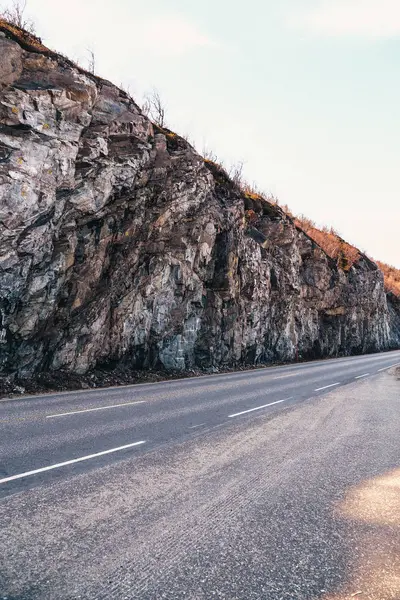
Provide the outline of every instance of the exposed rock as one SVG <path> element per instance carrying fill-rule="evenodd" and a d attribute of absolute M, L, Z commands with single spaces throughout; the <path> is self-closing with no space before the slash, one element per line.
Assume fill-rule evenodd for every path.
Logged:
<path fill-rule="evenodd" d="M 3 26 L 6 37 L 0 36 L 0 324 L 0 373 L 24 376 L 60 369 L 81 375 L 101 363 L 126 364 L 136 368 L 184 370 L 309 357 L 331 356 L 387 349 L 400 346 L 400 308 L 398 299 L 385 296 L 382 272 L 364 254 L 348 272 L 343 271 L 276 206 L 260 198 L 245 196 L 218 166 L 203 160 L 186 141 L 169 131 L 156 128 L 125 93 L 109 83 L 86 73 L 64 58 L 20 40 Z"/>

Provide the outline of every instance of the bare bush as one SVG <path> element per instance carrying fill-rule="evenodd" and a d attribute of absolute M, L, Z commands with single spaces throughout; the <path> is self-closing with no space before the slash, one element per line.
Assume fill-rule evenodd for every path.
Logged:
<path fill-rule="evenodd" d="M 241 161 L 237 162 L 239 163 L 233 164 L 229 170 L 229 176 L 236 185 L 241 188 L 244 183 L 243 174 L 243 163 L 244 162 Z"/>
<path fill-rule="evenodd" d="M 202 155 L 204 159 L 204 160 L 215 163 L 216 164 L 222 164 L 215 152 L 214 152 L 209 148 L 206 146 L 203 147 Z"/>
<path fill-rule="evenodd" d="M 244 179 L 241 180 L 240 187 L 242 193 L 249 197 L 252 197 L 264 200 L 270 203 L 279 206 L 279 200 L 276 196 L 269 192 L 261 188 L 254 182 L 250 184 L 249 182 Z"/>
<path fill-rule="evenodd" d="M 180 136 L 188 143 L 188 144 L 194 148 L 196 147 L 196 146 L 194 138 L 193 138 L 189 135 L 191 134 L 185 133 Z"/>
<path fill-rule="evenodd" d="M 132 99 L 132 95 L 133 95 L 131 88 L 131 87 L 129 84 L 127 85 L 121 82 L 119 85 L 120 90 L 122 90 L 128 97 Z"/>
<path fill-rule="evenodd" d="M 33 35 L 36 35 L 36 28 L 34 23 L 32 19 L 28 18 L 25 16 L 27 0 L 13 0 L 13 1 L 10 7 L 6 8 L 0 12 L 0 16 L 5 20 L 11 24 L 16 26 L 24 30 Z"/>
<path fill-rule="evenodd" d="M 166 109 L 164 104 L 158 91 L 154 89 L 150 94 L 146 94 L 144 102 L 142 106 L 142 112 L 147 116 L 157 125 L 163 129 L 166 125 Z"/>
<path fill-rule="evenodd" d="M 294 215 L 291 209 L 288 204 L 283 204 L 281 208 L 282 208 L 283 212 L 289 216 L 289 217 L 294 218 Z"/>
<path fill-rule="evenodd" d="M 96 60 L 94 51 L 90 48 L 88 48 L 87 51 L 89 55 L 88 62 L 88 71 L 92 74 L 94 75 L 95 74 L 96 66 Z"/>

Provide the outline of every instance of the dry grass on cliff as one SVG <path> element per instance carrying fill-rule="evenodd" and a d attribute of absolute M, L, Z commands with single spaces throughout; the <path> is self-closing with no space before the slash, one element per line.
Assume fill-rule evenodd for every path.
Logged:
<path fill-rule="evenodd" d="M 6 37 L 13 39 L 25 50 L 30 52 L 39 53 L 70 66 L 76 69 L 80 72 L 88 76 L 97 82 L 101 82 L 106 81 L 89 71 L 67 57 L 50 49 L 43 44 L 41 38 L 34 34 L 20 27 L 16 24 L 7 20 L 4 16 L 4 13 L 0 13 L 0 32 L 6 33 Z"/>
<path fill-rule="evenodd" d="M 8 32 L 15 40 L 19 42 L 22 47 L 26 49 L 45 53 L 49 53 L 49 49 L 43 45 L 41 39 L 34 34 L 24 29 L 9 21 L 4 18 L 4 15 L 0 14 L 0 30 L 6 33 Z"/>
<path fill-rule="evenodd" d="M 301 229 L 323 249 L 329 257 L 337 261 L 339 267 L 346 271 L 350 270 L 354 263 L 358 261 L 361 255 L 359 250 L 342 239 L 334 229 L 325 227 L 319 229 L 314 222 L 303 215 L 294 217 L 295 225 Z"/>
<path fill-rule="evenodd" d="M 320 246 L 329 256 L 337 261 L 339 266 L 345 271 L 349 270 L 354 263 L 358 261 L 361 255 L 358 249 L 344 241 L 334 229 L 325 227 L 319 229 L 313 221 L 302 215 L 294 218 L 296 226 L 300 228 Z M 379 261 L 375 261 L 379 268 L 384 274 L 385 287 L 386 291 L 400 297 L 400 270 Z M 283 207 L 286 212 L 290 213 L 289 207 Z"/>
<path fill-rule="evenodd" d="M 391 292 L 396 296 L 400 297 L 400 270 L 392 266 L 386 264 L 376 260 L 378 266 L 384 274 L 385 283 L 385 287 L 387 292 Z"/>

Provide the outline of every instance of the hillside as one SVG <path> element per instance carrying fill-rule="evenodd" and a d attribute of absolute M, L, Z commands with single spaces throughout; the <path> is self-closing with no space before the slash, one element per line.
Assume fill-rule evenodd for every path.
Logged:
<path fill-rule="evenodd" d="M 396 269 L 395 267 L 388 265 L 379 261 L 376 262 L 378 266 L 384 274 L 385 286 L 386 291 L 391 293 L 400 298 L 400 269 Z"/>
<path fill-rule="evenodd" d="M 374 262 L 357 250 L 349 254 L 350 244 L 307 230 L 276 205 L 260 196 L 241 190 L 216 163 L 205 160 L 179 135 L 154 125 L 127 94 L 109 82 L 84 71 L 69 60 L 45 48 L 39 41 L 2 22 L 0 26 L 0 311 L 0 374 L 30 376 L 46 371 L 67 371 L 81 375 L 98 365 L 127 365 L 133 369 L 185 370 L 349 354 L 400 347 L 400 307 L 395 298 L 385 292 L 383 274 Z M 334 251 L 327 247 L 326 240 L 333 241 Z"/>
<path fill-rule="evenodd" d="M 313 221 L 303 216 L 294 217 L 295 224 L 299 227 L 317 243 L 319 244 L 330 257 L 337 261 L 338 265 L 345 270 L 349 270 L 360 257 L 360 252 L 357 248 L 343 240 L 338 233 L 333 230 L 326 227 L 319 229 Z M 397 269 L 380 261 L 375 261 L 384 276 L 385 289 L 387 293 L 391 293 L 400 298 L 400 269 Z M 291 214 L 289 210 L 285 211 Z"/>

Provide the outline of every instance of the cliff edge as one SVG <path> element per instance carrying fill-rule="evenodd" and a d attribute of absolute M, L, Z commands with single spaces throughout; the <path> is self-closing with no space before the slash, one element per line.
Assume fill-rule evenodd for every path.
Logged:
<path fill-rule="evenodd" d="M 362 253 L 351 267 L 344 270 L 279 207 L 256 195 L 243 193 L 218 165 L 205 161 L 184 139 L 151 123 L 129 96 L 109 82 L 91 75 L 65 58 L 46 49 L 39 41 L 1 22 L 0 27 L 0 267 L 0 374 L 26 376 L 59 369 L 81 374 L 98 364 L 123 362 L 135 369 L 185 369 L 354 354 L 400 347 L 400 300 L 385 294 L 382 271 Z"/>

